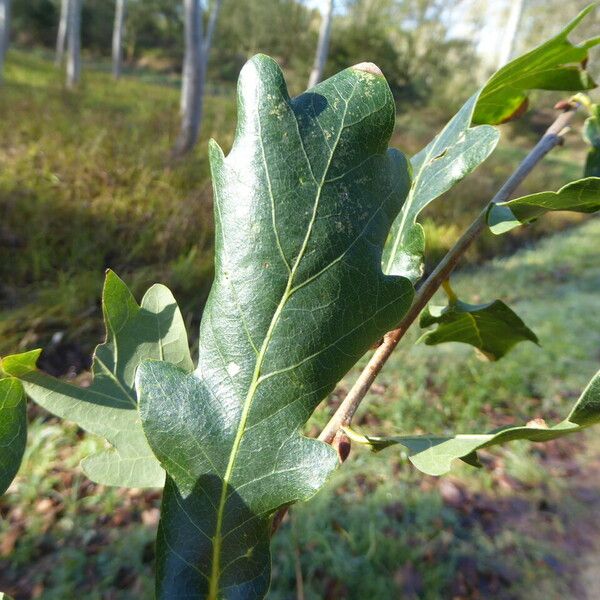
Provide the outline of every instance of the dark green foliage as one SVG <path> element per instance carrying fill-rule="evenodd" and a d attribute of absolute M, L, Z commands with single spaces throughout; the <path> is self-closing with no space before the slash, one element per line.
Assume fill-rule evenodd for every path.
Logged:
<path fill-rule="evenodd" d="M 44 45 L 50 47 L 55 44 L 60 10 L 60 0 L 11 0 L 11 22 L 12 37 L 19 43 Z"/>

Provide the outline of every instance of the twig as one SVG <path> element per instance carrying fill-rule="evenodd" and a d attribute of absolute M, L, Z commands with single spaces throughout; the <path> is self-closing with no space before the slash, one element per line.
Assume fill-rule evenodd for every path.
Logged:
<path fill-rule="evenodd" d="M 305 600 L 303 575 L 302 570 L 301 557 L 295 524 L 293 524 L 292 527 L 293 555 L 294 553 L 294 564 L 296 583 L 296 600 Z"/>
<path fill-rule="evenodd" d="M 340 428 L 349 425 L 358 407 L 396 346 L 442 284 L 447 279 L 471 244 L 486 229 L 486 215 L 491 204 L 507 201 L 519 185 L 548 152 L 561 143 L 568 126 L 580 104 L 571 102 L 548 129 L 536 145 L 445 256 L 419 288 L 409 310 L 397 328 L 387 333 L 384 337 L 383 343 L 378 347 L 355 383 L 319 436 L 321 441 L 331 444 Z"/>

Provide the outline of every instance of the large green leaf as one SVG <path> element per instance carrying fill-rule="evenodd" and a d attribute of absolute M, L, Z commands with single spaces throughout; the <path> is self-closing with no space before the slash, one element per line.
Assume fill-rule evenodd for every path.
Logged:
<path fill-rule="evenodd" d="M 497 360 L 502 357 L 516 344 L 528 340 L 538 344 L 538 339 L 534 332 L 528 328 L 519 316 L 501 300 L 496 300 L 490 303 L 475 305 L 456 300 L 451 302 L 446 306 L 428 306 L 422 313 L 420 319 L 420 327 L 437 326 L 434 330 L 424 333 L 419 340 L 429 345 L 435 345 L 448 342 L 461 342 L 475 347 L 490 360 Z"/>
<path fill-rule="evenodd" d="M 268 589 L 270 520 L 277 508 L 311 496 L 323 484 L 338 462 L 332 447 L 298 433 L 314 409 L 373 342 L 399 322 L 411 303 L 414 289 L 407 279 L 384 276 L 381 269 L 382 245 L 409 189 L 409 164 L 399 152 L 386 149 L 394 125 L 395 105 L 385 79 L 372 64 L 345 70 L 294 99 L 289 98 L 280 68 L 269 57 L 258 55 L 243 68 L 238 85 L 239 121 L 232 151 L 226 158 L 214 141 L 210 148 L 216 215 L 216 278 L 202 318 L 198 369 L 192 376 L 164 362 L 145 362 L 137 372 L 141 416 L 149 442 L 168 473 L 158 537 L 157 590 L 159 598 L 255 599 L 263 597 Z"/>
<path fill-rule="evenodd" d="M 520 225 L 532 222 L 547 212 L 560 211 L 570 211 L 584 213 L 592 213 L 600 210 L 600 177 L 589 177 L 569 183 L 556 192 L 549 191 L 532 194 L 501 203 L 493 204 L 488 212 L 487 221 L 492 232 L 496 234 L 502 234 Z"/>
<path fill-rule="evenodd" d="M 23 388 L 20 382 L 12 377 L 0 378 L 0 496 L 6 491 L 19 469 L 25 448 L 27 435 L 26 403 Z"/>
<path fill-rule="evenodd" d="M 569 25 L 553 38 L 531 51 L 510 62 L 492 76 L 481 91 L 473 118 L 473 123 L 500 124 L 519 114 L 526 107 L 528 92 L 533 89 L 574 91 L 590 89 L 596 85 L 583 67 L 587 61 L 589 49 L 600 43 L 600 37 L 593 38 L 575 46 L 567 38 L 588 14 L 596 9 L 597 4 L 592 4 L 582 11 Z"/>
<path fill-rule="evenodd" d="M 453 460 L 460 459 L 473 465 L 478 465 L 477 452 L 478 450 L 516 440 L 527 440 L 535 442 L 542 442 L 552 440 L 573 433 L 600 422 L 600 370 L 590 382 L 565 420 L 549 428 L 538 418 L 525 426 L 516 427 L 510 426 L 501 428 L 485 434 L 462 434 L 450 436 L 406 436 L 380 437 L 368 435 L 362 435 L 350 430 L 346 430 L 353 441 L 369 445 L 373 450 L 378 451 L 394 445 L 401 445 L 408 449 L 410 460 L 417 469 L 429 475 L 441 475 L 449 471 Z"/>
<path fill-rule="evenodd" d="M 183 320 L 172 294 L 164 286 L 156 285 L 150 288 L 139 306 L 126 286 L 113 272 L 108 271 L 103 293 L 103 305 L 107 335 L 106 342 L 96 348 L 93 365 L 93 382 L 88 388 L 81 388 L 49 376 L 35 368 L 40 350 L 7 357 L 2 361 L 4 370 L 22 381 L 28 395 L 37 403 L 57 416 L 74 422 L 87 431 L 105 438 L 113 448 L 87 457 L 82 463 L 82 469 L 91 480 L 108 485 L 135 487 L 163 486 L 164 473 L 146 441 L 137 409 L 137 401 L 134 383 L 136 369 L 142 360 L 150 358 L 166 360 L 189 372 L 193 369 Z"/>
<path fill-rule="evenodd" d="M 425 237 L 421 225 L 416 222 L 416 218 L 423 209 L 480 165 L 493 151 L 499 139 L 499 132 L 493 127 L 485 125 L 474 127 L 470 127 L 474 109 L 477 102 L 478 94 L 474 94 L 463 106 L 440 133 L 422 150 L 411 159 L 413 174 L 413 181 L 411 189 L 399 216 L 394 222 L 384 249 L 383 260 L 383 269 L 387 274 L 405 276 L 415 283 L 423 274 L 423 256 L 425 248 Z"/>

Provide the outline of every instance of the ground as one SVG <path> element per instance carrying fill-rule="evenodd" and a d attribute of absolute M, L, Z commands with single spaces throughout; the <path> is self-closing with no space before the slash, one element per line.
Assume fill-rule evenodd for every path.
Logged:
<path fill-rule="evenodd" d="M 66 93 L 48 61 L 31 54 L 12 53 L 0 106 L 0 153 L 0 207 L 4 214 L 0 227 L 0 353 L 50 344 L 46 365 L 55 372 L 84 381 L 87 351 L 100 340 L 98 297 L 105 266 L 115 267 L 138 295 L 155 279 L 170 284 L 184 309 L 190 334 L 194 336 L 212 271 L 212 231 L 205 140 L 213 135 L 227 148 L 233 132 L 233 98 L 209 97 L 203 137 L 196 153 L 183 163 L 169 164 L 166 158 L 177 128 L 177 90 L 132 79 L 114 86 L 106 74 L 89 72 L 82 92 Z M 485 469 L 457 465 L 449 476 L 438 479 L 416 473 L 398 448 L 374 455 L 355 446 L 347 463 L 312 501 L 294 508 L 274 540 L 272 600 L 393 598 L 596 599 L 600 594 L 596 565 L 600 547 L 597 518 L 600 507 L 600 445 L 594 431 L 544 445 L 517 443 L 482 454 Z M 499 297 L 509 303 L 539 335 L 541 347 L 525 342 L 498 363 L 481 362 L 469 348 L 454 344 L 432 348 L 414 344 L 418 330 L 403 341 L 362 407 L 355 426 L 371 433 L 468 431 L 543 417 L 550 423 L 562 418 L 599 365 L 597 298 L 600 287 L 600 220 L 565 219 L 561 214 L 523 229 L 513 237 L 484 236 L 453 286 L 466 301 L 483 302 Z M 156 491 L 110 489 L 90 483 L 79 470 L 80 459 L 102 443 L 30 405 L 31 428 L 25 462 L 17 480 L 0 502 L 0 587 L 17 598 L 130 600 L 151 597 L 155 535 L 160 497 Z M 443 251 L 531 145 L 550 114 L 534 112 L 522 128 L 504 130 L 504 143 L 490 163 L 433 206 L 426 217 L 430 243 L 429 262 Z M 525 190 L 554 189 L 580 173 L 581 148 L 572 134 L 567 149 L 558 149 L 528 181 Z M 426 142 L 448 115 L 426 108 L 414 116 L 400 114 L 393 143 L 413 152 Z M 306 432 L 314 435 L 359 371 L 354 369 L 310 422 Z M 566 227 L 570 229 L 533 244 L 533 239 Z M 519 248 L 512 257 L 486 259 Z"/>

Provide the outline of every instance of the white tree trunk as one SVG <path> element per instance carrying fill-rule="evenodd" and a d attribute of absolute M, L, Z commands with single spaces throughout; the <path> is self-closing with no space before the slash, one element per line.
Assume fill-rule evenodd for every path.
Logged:
<path fill-rule="evenodd" d="M 221 0 L 216 0 L 212 9 L 205 37 L 203 31 L 203 14 L 201 0 L 184 0 L 184 20 L 185 48 L 182 78 L 181 101 L 180 105 L 182 117 L 180 132 L 173 151 L 174 157 L 181 157 L 193 148 L 198 138 L 202 117 L 207 65 L 213 36 Z"/>
<path fill-rule="evenodd" d="M 212 39 L 216 25 L 217 19 L 221 4 L 221 0 L 215 0 L 209 19 L 206 34 L 201 45 L 202 56 L 204 71 L 206 73 L 210 51 L 212 44 Z M 180 99 L 180 114 L 184 115 L 186 111 L 186 104 L 189 96 L 187 88 L 189 80 L 185 76 L 185 64 L 182 79 L 182 83 Z"/>
<path fill-rule="evenodd" d="M 8 50 L 10 38 L 10 0 L 0 0 L 0 82 L 2 81 L 3 77 L 5 55 L 7 50 Z"/>
<path fill-rule="evenodd" d="M 61 0 L 61 7 L 59 23 L 57 36 L 56 47 L 55 62 L 57 66 L 61 65 L 64 59 L 68 24 L 68 16 L 69 0 Z"/>
<path fill-rule="evenodd" d="M 313 66 L 309 79 L 308 88 L 310 88 L 317 84 L 321 80 L 328 55 L 334 3 L 334 0 L 327 0 L 324 9 L 319 34 L 317 49 Z"/>
<path fill-rule="evenodd" d="M 67 36 L 67 87 L 71 88 L 76 86 L 79 83 L 81 71 L 81 0 L 69 0 Z"/>
<path fill-rule="evenodd" d="M 498 69 L 505 65 L 510 59 L 513 53 L 515 43 L 523 8 L 524 0 L 510 0 L 510 12 L 508 18 L 499 52 L 497 67 Z"/>
<path fill-rule="evenodd" d="M 209 19 L 203 46 L 203 56 L 205 71 L 208 65 L 209 56 L 212 45 L 212 40 L 216 26 L 217 20 L 221 5 L 221 0 L 215 0 Z"/>
<path fill-rule="evenodd" d="M 126 0 L 116 0 L 115 9 L 115 15 L 113 31 L 112 46 L 113 74 L 115 79 L 119 79 L 121 75 L 122 69 L 123 44 L 124 28 L 126 9 Z"/>

